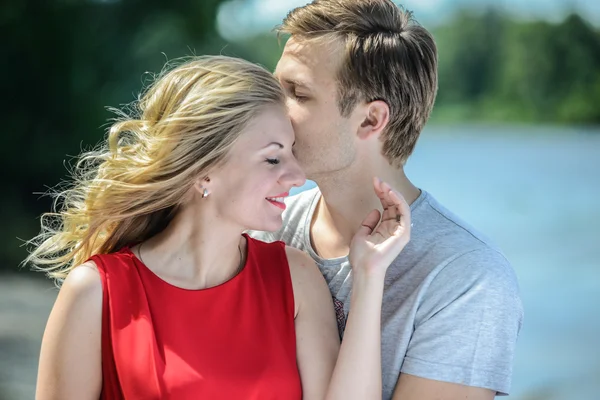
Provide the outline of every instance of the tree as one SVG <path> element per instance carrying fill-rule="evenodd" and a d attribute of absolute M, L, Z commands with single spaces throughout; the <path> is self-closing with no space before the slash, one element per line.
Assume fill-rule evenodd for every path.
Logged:
<path fill-rule="evenodd" d="M 77 155 L 83 147 L 90 147 L 99 141 L 104 133 L 103 127 L 110 116 L 105 107 L 131 102 L 142 87 L 142 76 L 145 71 L 159 72 L 166 59 L 197 53 L 219 53 L 226 43 L 216 34 L 215 21 L 220 0 L 112 0 L 64 0 L 48 1 L 14 0 L 4 5 L 0 17 L 0 28 L 5 38 L 4 61 L 0 66 L 5 98 L 3 143 L 0 153 L 5 186 L 9 188 L 3 197 L 3 221 L 6 227 L 0 235 L 3 253 L 2 268 L 14 269 L 25 256 L 25 250 L 18 250 L 19 242 L 15 237 L 30 238 L 38 231 L 37 216 L 51 207 L 48 197 L 40 200 L 31 191 L 44 192 L 47 185 L 55 186 L 66 172 L 63 162 L 66 154 Z"/>

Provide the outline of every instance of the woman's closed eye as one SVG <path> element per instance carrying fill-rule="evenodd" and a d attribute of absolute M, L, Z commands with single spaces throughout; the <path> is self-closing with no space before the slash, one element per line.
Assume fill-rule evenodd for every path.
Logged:
<path fill-rule="evenodd" d="M 276 165 L 279 164 L 280 160 L 275 158 L 266 158 L 266 162 L 272 165 Z"/>

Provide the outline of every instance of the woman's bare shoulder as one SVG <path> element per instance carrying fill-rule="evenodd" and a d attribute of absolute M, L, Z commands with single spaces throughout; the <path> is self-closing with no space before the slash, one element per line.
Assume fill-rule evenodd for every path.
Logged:
<path fill-rule="evenodd" d="M 320 292 L 329 294 L 329 290 L 323 277 L 314 260 L 306 253 L 300 250 L 290 246 L 286 246 L 286 253 L 290 270 L 292 282 L 294 290 L 294 296 L 296 304 L 296 315 L 303 302 L 309 297 L 320 294 L 314 292 Z"/>
<path fill-rule="evenodd" d="M 87 261 L 71 270 L 62 284 L 60 289 L 61 295 L 69 300 L 90 302 L 89 305 L 95 304 L 101 304 L 102 298 L 102 283 L 99 270 L 96 264 L 92 261 Z"/>

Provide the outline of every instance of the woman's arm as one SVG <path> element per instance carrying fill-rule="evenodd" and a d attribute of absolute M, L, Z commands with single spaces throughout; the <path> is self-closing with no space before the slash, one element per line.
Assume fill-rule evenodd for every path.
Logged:
<path fill-rule="evenodd" d="M 291 270 L 297 308 L 297 315 L 295 320 L 297 348 L 297 361 L 302 383 L 303 400 L 344 399 L 370 400 L 369 393 L 378 393 L 381 399 L 380 323 L 381 300 L 383 289 L 383 279 L 354 279 L 350 305 L 351 312 L 348 318 L 341 352 L 339 336 L 331 295 L 323 277 L 311 258 L 299 250 L 288 247 L 287 252 Z"/>
<path fill-rule="evenodd" d="M 295 321 L 297 362 L 302 384 L 303 400 L 321 400 L 325 397 L 337 359 L 340 347 L 340 339 L 331 294 L 323 277 L 314 262 L 306 253 L 291 247 L 285 247 L 292 277 L 296 311 Z"/>
<path fill-rule="evenodd" d="M 36 400 L 99 400 L 102 382 L 101 361 L 102 286 L 99 274 L 95 265 L 90 261 L 72 270 L 64 281 L 47 323 L 42 342 L 36 391 Z"/>
<path fill-rule="evenodd" d="M 408 204 L 386 184 L 375 181 L 375 190 L 381 201 L 384 212 L 373 211 L 366 217 L 351 244 L 350 253 L 353 280 L 349 314 L 342 343 L 338 355 L 335 354 L 338 342 L 338 337 L 330 294 L 321 274 L 308 256 L 299 251 L 287 250 L 294 283 L 295 298 L 298 303 L 296 321 L 298 364 L 300 371 L 305 400 L 347 400 L 356 399 L 365 400 L 381 398 L 381 307 L 385 274 L 388 267 L 408 242 L 410 238 L 410 210 Z"/>

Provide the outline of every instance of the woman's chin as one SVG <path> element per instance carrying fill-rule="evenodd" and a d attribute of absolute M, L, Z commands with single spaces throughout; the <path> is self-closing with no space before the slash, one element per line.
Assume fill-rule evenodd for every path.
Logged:
<path fill-rule="evenodd" d="M 283 222 L 281 216 L 278 220 L 268 221 L 264 221 L 260 224 L 256 224 L 256 227 L 251 228 L 251 230 L 258 231 L 272 232 L 277 231 L 282 228 Z"/>

